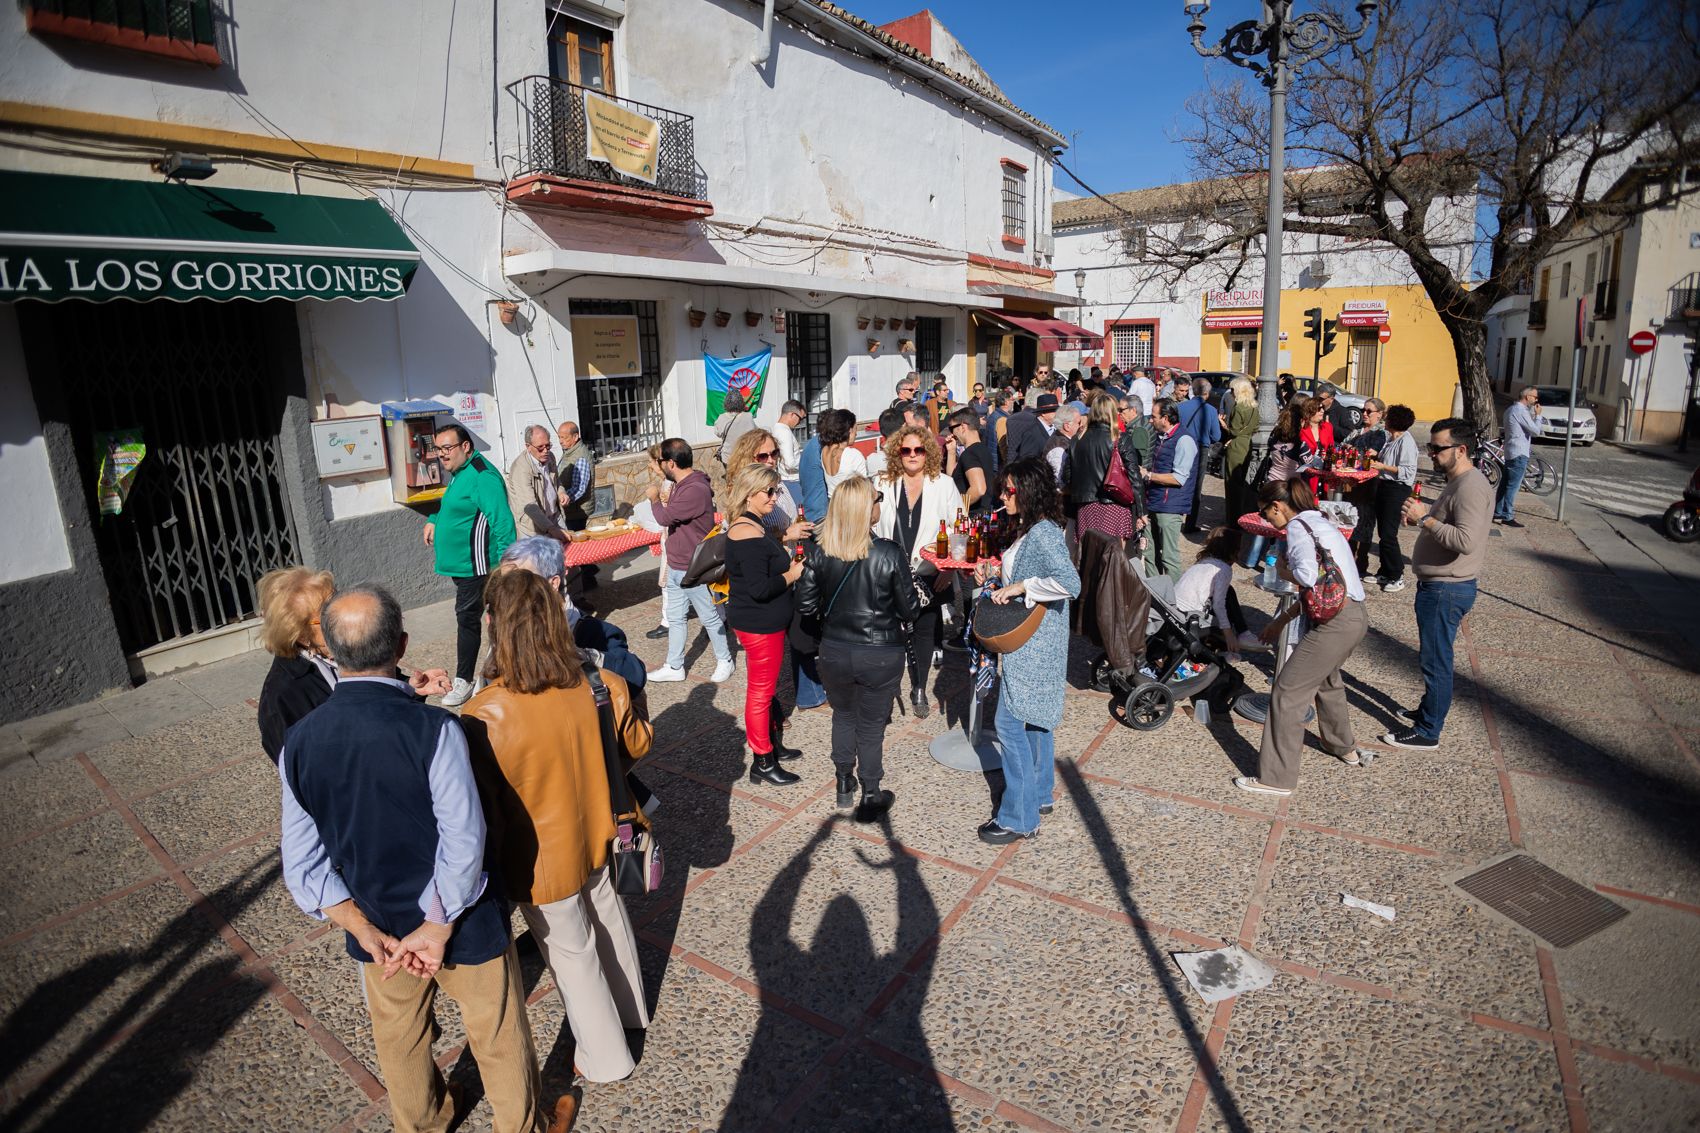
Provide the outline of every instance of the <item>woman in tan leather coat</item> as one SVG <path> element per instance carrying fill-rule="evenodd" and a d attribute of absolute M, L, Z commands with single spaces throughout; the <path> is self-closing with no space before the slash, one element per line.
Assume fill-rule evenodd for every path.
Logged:
<path fill-rule="evenodd" d="M 518 905 L 553 974 L 577 1042 L 575 1063 L 590 1081 L 619 1081 L 635 1069 L 623 1029 L 648 1027 L 648 1020 L 634 932 L 606 867 L 614 825 L 597 712 L 559 596 L 539 576 L 518 569 L 493 572 L 485 592 L 493 645 L 486 675 L 491 683 L 466 704 L 461 716 L 489 822 L 488 851 L 510 899 Z M 605 670 L 599 675 L 611 693 L 618 742 L 628 758 L 639 758 L 651 749 L 652 726 L 633 705 L 625 680 Z"/>

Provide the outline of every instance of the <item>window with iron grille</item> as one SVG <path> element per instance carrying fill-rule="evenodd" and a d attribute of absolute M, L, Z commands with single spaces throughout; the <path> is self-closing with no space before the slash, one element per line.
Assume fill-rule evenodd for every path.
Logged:
<path fill-rule="evenodd" d="M 1016 239 L 1026 239 L 1026 195 L 1025 172 L 1007 165 L 1002 168 L 1002 202 L 1003 236 Z"/>
<path fill-rule="evenodd" d="M 613 377 L 580 377 L 577 382 L 580 429 L 585 441 L 599 456 L 642 451 L 665 438 L 661 401 L 661 375 L 656 303 L 652 301 L 627 301 L 574 299 L 569 302 L 569 315 L 634 315 L 638 322 L 641 372 L 637 375 Z"/>
<path fill-rule="evenodd" d="M 946 357 L 943 346 L 943 319 L 939 317 L 918 317 L 916 332 L 916 371 L 923 383 L 923 389 L 941 375 L 945 365 Z"/>
<path fill-rule="evenodd" d="M 1113 359 L 1123 367 L 1147 367 L 1153 365 L 1154 328 L 1153 324 L 1131 324 L 1111 327 Z"/>
<path fill-rule="evenodd" d="M 64 36 L 216 66 L 222 61 L 217 40 L 214 0 L 23 0 L 27 26 L 32 33 Z"/>
<path fill-rule="evenodd" d="M 789 397 L 802 402 L 807 410 L 806 419 L 798 428 L 805 439 L 812 435 L 814 422 L 819 413 L 832 407 L 832 366 L 830 344 L 830 319 L 826 313 L 789 311 L 786 315 L 786 362 Z"/>

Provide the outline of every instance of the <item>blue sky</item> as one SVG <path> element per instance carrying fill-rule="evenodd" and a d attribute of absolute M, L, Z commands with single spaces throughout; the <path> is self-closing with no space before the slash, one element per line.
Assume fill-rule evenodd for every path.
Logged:
<path fill-rule="evenodd" d="M 988 72 L 1015 104 L 1068 135 L 1078 132 L 1063 160 L 1100 193 L 1165 184 L 1188 178 L 1185 148 L 1171 140 L 1185 123 L 1185 100 L 1203 85 L 1205 63 L 1190 46 L 1181 0 L 1052 0 L 1048 3 L 1004 0 L 836 0 L 853 13 L 876 24 L 887 23 L 928 7 Z M 1213 26 L 1252 16 L 1256 11 L 1254 0 L 1226 0 L 1210 13 Z M 1058 169 L 1056 186 L 1079 194 L 1083 191 Z"/>

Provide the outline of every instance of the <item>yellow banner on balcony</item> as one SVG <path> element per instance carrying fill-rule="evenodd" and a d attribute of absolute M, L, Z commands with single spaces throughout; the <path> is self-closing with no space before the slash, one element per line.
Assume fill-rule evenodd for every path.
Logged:
<path fill-rule="evenodd" d="M 615 171 L 654 185 L 657 179 L 655 166 L 659 137 L 659 123 L 655 120 L 625 109 L 609 99 L 585 91 L 583 96 L 586 124 L 587 158 L 610 165 Z"/>

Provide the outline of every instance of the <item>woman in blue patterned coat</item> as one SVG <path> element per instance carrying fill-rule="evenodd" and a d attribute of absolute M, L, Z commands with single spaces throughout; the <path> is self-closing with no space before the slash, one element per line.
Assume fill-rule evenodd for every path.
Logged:
<path fill-rule="evenodd" d="M 1016 524 L 1014 540 L 1002 555 L 1001 586 L 991 594 L 996 603 L 1022 600 L 1028 608 L 1041 603 L 1047 608 L 1037 631 L 1020 647 L 1002 656 L 1000 691 L 995 717 L 1006 785 L 996 815 L 978 829 L 981 840 L 994 846 L 1037 835 L 1041 815 L 1051 813 L 1054 782 L 1054 732 L 1062 719 L 1069 640 L 1068 600 L 1078 597 L 1081 583 L 1064 538 L 1062 503 L 1049 467 L 1040 459 L 1014 461 L 1000 473 L 1000 490 L 1006 511 Z M 983 566 L 976 575 L 983 583 L 992 572 Z"/>

